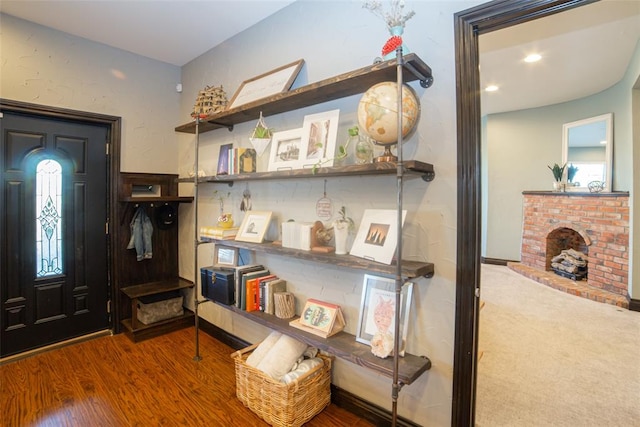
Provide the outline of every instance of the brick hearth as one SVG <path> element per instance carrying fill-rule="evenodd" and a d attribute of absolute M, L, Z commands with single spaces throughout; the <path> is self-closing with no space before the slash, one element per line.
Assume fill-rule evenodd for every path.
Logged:
<path fill-rule="evenodd" d="M 628 308 L 629 214 L 629 193 L 577 193 L 537 192 L 529 191 L 524 193 L 523 228 L 521 263 L 513 263 L 510 267 L 524 275 L 554 288 L 579 296 Z M 550 270 L 550 259 L 562 249 L 572 248 L 586 253 L 588 260 L 588 275 L 586 280 L 576 281 L 558 276 Z M 570 239 L 566 237 L 574 233 L 577 238 Z"/>

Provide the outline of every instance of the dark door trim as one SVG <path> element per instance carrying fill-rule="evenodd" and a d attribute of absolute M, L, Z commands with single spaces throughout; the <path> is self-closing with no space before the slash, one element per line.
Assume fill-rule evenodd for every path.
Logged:
<path fill-rule="evenodd" d="M 109 129 L 108 134 L 109 152 L 107 157 L 108 165 L 108 221 L 109 225 L 108 248 L 108 270 L 110 286 L 110 295 L 109 299 L 113 301 L 114 285 L 117 281 L 115 265 L 116 246 L 115 244 L 118 240 L 118 231 L 116 214 L 117 200 L 117 182 L 120 170 L 121 121 L 120 117 L 47 106 L 0 98 L 0 111 L 4 112 L 19 113 L 39 117 L 77 122 L 95 125 L 106 125 Z M 110 326 L 114 329 L 113 319 L 119 318 L 116 312 L 118 309 L 116 304 L 111 304 L 112 310 L 110 317 Z"/>
<path fill-rule="evenodd" d="M 452 416 L 452 426 L 475 426 L 475 409 L 477 342 L 480 279 L 481 207 L 480 155 L 481 131 L 481 120 L 478 35 L 529 21 L 593 2 L 598 0 L 497 0 L 454 14 L 456 63 L 458 182 L 457 207 L 458 211 L 457 228 L 456 300 Z"/>

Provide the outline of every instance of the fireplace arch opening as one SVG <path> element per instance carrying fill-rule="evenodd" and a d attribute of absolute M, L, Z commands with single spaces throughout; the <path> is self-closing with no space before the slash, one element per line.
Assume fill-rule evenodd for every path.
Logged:
<path fill-rule="evenodd" d="M 577 231 L 571 228 L 565 227 L 559 227 L 548 233 L 546 237 L 546 257 L 545 269 L 548 271 L 553 271 L 557 274 L 575 280 L 581 280 L 586 279 L 588 270 L 588 264 L 589 246 L 581 234 Z"/>

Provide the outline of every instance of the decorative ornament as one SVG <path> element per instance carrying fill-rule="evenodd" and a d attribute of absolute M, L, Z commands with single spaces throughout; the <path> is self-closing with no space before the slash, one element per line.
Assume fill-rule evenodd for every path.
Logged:
<path fill-rule="evenodd" d="M 193 118 L 199 117 L 200 118 L 204 118 L 216 114 L 216 113 L 225 109 L 227 105 L 227 96 L 222 86 L 207 86 L 199 92 L 191 114 Z"/>
<path fill-rule="evenodd" d="M 382 55 L 385 56 L 391 53 L 395 52 L 395 51 L 398 47 L 402 45 L 402 37 L 393 35 L 395 36 L 390 37 L 385 44 L 382 49 Z"/>
<path fill-rule="evenodd" d="M 324 183 L 324 190 L 323 197 L 319 199 L 316 203 L 316 213 L 318 218 L 325 220 L 327 220 L 331 218 L 333 214 L 333 210 L 332 203 L 331 199 L 327 197 L 326 187 L 327 181 L 325 178 Z"/>
<path fill-rule="evenodd" d="M 371 342 L 371 351 L 374 356 L 381 358 L 385 358 L 393 354 L 394 341 L 392 333 L 379 331 L 372 337 Z"/>
<path fill-rule="evenodd" d="M 251 193 L 247 184 L 245 189 L 243 193 L 243 197 L 241 202 L 240 209 L 243 212 L 250 211 L 252 208 L 251 197 Z"/>

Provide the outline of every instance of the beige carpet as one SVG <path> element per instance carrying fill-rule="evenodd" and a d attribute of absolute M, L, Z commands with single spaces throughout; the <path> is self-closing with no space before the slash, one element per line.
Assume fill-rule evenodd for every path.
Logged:
<path fill-rule="evenodd" d="M 476 425 L 484 427 L 513 426 L 629 426 L 640 427 L 640 313 L 562 293 L 526 278 L 503 266 L 483 265 L 481 286 L 484 305 L 480 312 L 479 351 L 476 416 Z"/>

